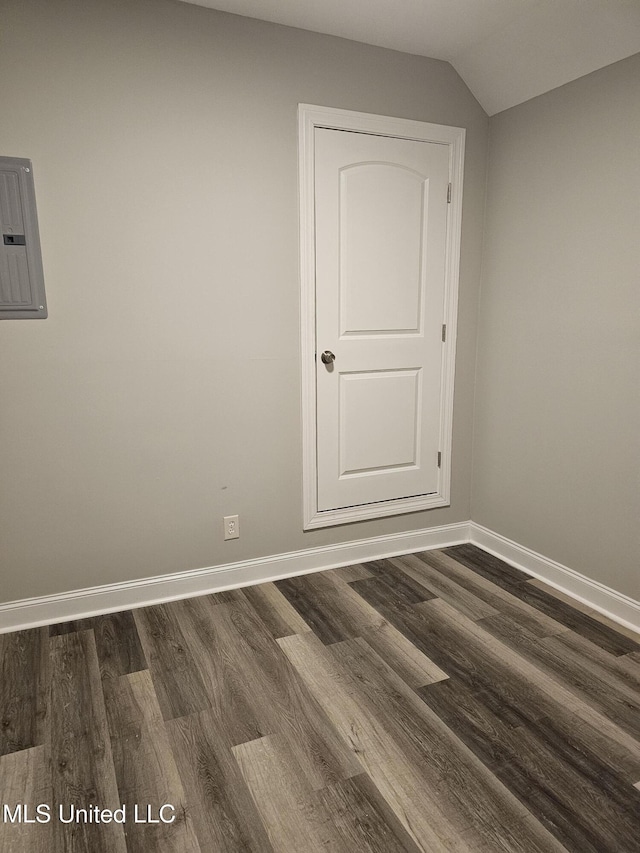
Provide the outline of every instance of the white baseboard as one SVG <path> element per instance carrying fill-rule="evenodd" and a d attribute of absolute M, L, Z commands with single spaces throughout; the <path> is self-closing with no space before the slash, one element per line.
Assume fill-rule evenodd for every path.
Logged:
<path fill-rule="evenodd" d="M 465 522 L 411 532 L 395 534 L 260 558 L 219 566 L 107 585 L 0 604 L 0 633 L 41 626 L 211 593 L 376 559 L 459 544 L 469 541 L 469 522 Z"/>
<path fill-rule="evenodd" d="M 474 522 L 469 522 L 470 542 L 519 569 L 543 581 L 631 630 L 640 632 L 640 602 L 633 599 L 521 545 Z"/>
<path fill-rule="evenodd" d="M 314 548 L 207 568 L 106 585 L 0 604 L 0 633 L 30 628 L 176 600 L 266 582 L 366 561 L 470 542 L 530 575 L 536 577 L 630 629 L 640 632 L 640 603 L 612 589 L 482 526 L 472 521 Z"/>

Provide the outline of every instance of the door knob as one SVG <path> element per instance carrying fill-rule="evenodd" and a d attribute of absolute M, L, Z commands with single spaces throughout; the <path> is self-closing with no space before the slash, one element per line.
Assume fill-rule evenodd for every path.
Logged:
<path fill-rule="evenodd" d="M 325 350 L 321 355 L 321 360 L 324 364 L 329 365 L 335 361 L 335 355 L 331 351 Z"/>

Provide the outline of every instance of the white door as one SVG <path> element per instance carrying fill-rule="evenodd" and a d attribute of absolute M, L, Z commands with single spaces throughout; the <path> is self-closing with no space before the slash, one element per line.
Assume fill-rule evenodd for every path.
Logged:
<path fill-rule="evenodd" d="M 431 494 L 438 492 L 442 385 L 443 336 L 449 172 L 449 146 L 445 144 L 315 127 L 315 208 L 317 509 L 321 511 Z"/>

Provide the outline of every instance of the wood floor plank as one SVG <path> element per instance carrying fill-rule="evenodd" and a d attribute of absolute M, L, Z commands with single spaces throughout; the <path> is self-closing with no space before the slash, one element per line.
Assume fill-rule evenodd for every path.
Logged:
<path fill-rule="evenodd" d="M 487 768 L 493 771 L 512 756 L 509 747 L 510 733 L 517 727 L 507 719 L 501 718 L 492 704 L 485 702 L 482 691 L 472 690 L 454 678 L 418 689 L 417 693 L 452 731 L 474 752 Z"/>
<path fill-rule="evenodd" d="M 212 608 L 198 598 L 175 603 L 186 630 L 191 652 L 203 674 L 213 709 L 229 744 L 234 745 L 275 733 L 287 739 L 311 787 L 315 789 L 359 773 L 362 769 L 332 728 L 326 715 L 307 689 L 251 606 L 246 602 Z"/>
<path fill-rule="evenodd" d="M 640 756 L 638 742 L 608 718 L 564 687 L 561 681 L 543 671 L 502 644 L 495 646 L 496 639 L 478 623 L 467 619 L 440 598 L 411 607 L 391 598 L 387 592 L 373 586 L 377 582 L 373 579 L 352 584 L 374 603 L 377 601 L 378 610 L 451 677 L 456 677 L 472 691 L 482 691 L 487 704 L 499 715 L 517 725 L 545 717 L 560 717 L 569 732 L 578 725 L 591 738 L 621 763 L 627 773 L 638 773 Z"/>
<path fill-rule="evenodd" d="M 315 635 L 306 634 L 277 640 L 319 703 L 324 703 L 325 710 L 336 728 L 358 758 L 375 785 L 419 850 L 425 853 L 471 853 L 472 849 L 461 836 L 460 829 L 453 826 L 430 796 L 420 772 L 386 731 L 385 722 L 377 708 L 372 709 L 359 695 L 355 676 L 344 669 L 331 653 L 332 646 L 325 647 Z"/>
<path fill-rule="evenodd" d="M 141 644 L 151 672 L 159 703 L 165 720 L 171 719 L 204 710 L 210 707 L 210 702 L 203 684 L 201 675 L 186 647 L 186 641 L 179 621 L 176 617 L 176 607 L 174 603 L 142 608 L 134 611 L 134 618 Z"/>
<path fill-rule="evenodd" d="M 375 609 L 370 607 L 354 590 L 351 585 L 333 574 L 333 573 L 316 573 L 312 578 L 307 576 L 311 583 L 306 586 L 300 585 L 299 589 L 304 591 L 307 601 L 320 603 L 332 626 L 335 633 L 341 635 L 346 639 L 353 639 L 367 629 L 375 629 L 384 625 L 384 619 Z M 322 639 L 322 630 L 317 634 Z"/>
<path fill-rule="evenodd" d="M 464 649 L 470 657 L 479 655 L 490 672 L 495 666 L 495 680 L 510 681 L 512 691 L 522 691 L 520 706 L 523 713 L 523 723 L 529 724 L 544 717 L 553 717 L 570 733 L 578 733 L 592 740 L 594 748 L 601 748 L 604 738 L 604 755 L 599 753 L 605 764 L 613 755 L 621 771 L 636 776 L 640 767 L 640 742 L 597 709 L 570 690 L 560 678 L 538 667 L 503 640 L 496 637 L 478 622 L 471 622 L 440 599 L 414 606 L 428 622 L 428 630 L 440 637 L 451 646 Z M 474 689 L 474 680 L 461 668 L 459 672 L 462 682 Z M 538 711 L 533 714 L 529 711 L 534 705 Z"/>
<path fill-rule="evenodd" d="M 574 632 L 570 631 L 561 635 L 563 645 L 571 649 L 572 654 L 576 655 L 579 661 L 587 661 L 599 669 L 605 675 L 614 679 L 614 684 L 626 685 L 630 689 L 635 692 L 637 697 L 640 692 L 640 659 L 634 660 L 632 654 L 614 656 Z"/>
<path fill-rule="evenodd" d="M 575 685 L 587 695 L 608 695 L 615 701 L 623 702 L 629 707 L 636 707 L 640 713 L 640 666 L 626 655 L 613 656 L 579 634 L 568 632 L 557 637 L 541 639 L 541 646 L 562 659 L 566 671 L 564 678 L 567 684 Z M 560 667 L 556 664 L 556 671 L 561 672 Z M 624 715 L 621 710 L 620 724 Z"/>
<path fill-rule="evenodd" d="M 532 715 L 542 717 L 552 712 L 553 705 L 530 686 L 524 678 L 514 678 L 504 668 L 502 661 L 493 659 L 488 661 L 482 651 L 467 643 L 457 644 L 458 636 L 450 626 L 434 628 L 428 611 L 422 612 L 422 605 L 412 606 L 397 598 L 375 577 L 351 585 L 417 648 L 450 677 L 455 676 L 459 678 L 472 689 L 484 691 L 495 707 L 516 725 Z"/>
<path fill-rule="evenodd" d="M 368 578 L 371 577 L 371 573 L 361 564 L 354 564 L 351 565 L 331 570 L 325 573 L 334 576 L 347 583 Z"/>
<path fill-rule="evenodd" d="M 93 622 L 92 618 L 85 618 L 87 619 L 73 620 L 54 624 L 49 626 L 49 635 L 52 637 L 75 632 L 87 630 L 92 630 L 93 626 Z"/>
<path fill-rule="evenodd" d="M 640 650 L 638 643 L 615 630 L 576 609 L 539 588 L 527 584 L 518 588 L 515 594 L 523 601 L 535 607 L 542 612 L 614 655 L 621 655 Z"/>
<path fill-rule="evenodd" d="M 495 556 L 470 543 L 443 549 L 442 553 L 465 565 L 496 585 L 505 589 L 510 590 L 517 588 L 528 581 L 530 576 Z"/>
<path fill-rule="evenodd" d="M 278 581 L 276 585 L 324 644 L 329 644 L 359 636 L 363 627 L 375 627 L 383 622 L 380 615 L 365 607 L 363 603 L 351 589 L 349 585 L 326 573 L 315 573 L 309 575 Z"/>
<path fill-rule="evenodd" d="M 635 630 L 613 620 L 598 611 L 537 578 L 532 578 L 527 582 L 532 586 L 542 590 L 579 611 L 589 616 L 602 624 L 633 641 L 639 646 L 638 651 L 640 651 L 640 630 Z"/>
<path fill-rule="evenodd" d="M 205 596 L 203 597 L 211 604 L 231 604 L 243 601 L 244 595 L 244 589 L 238 588 L 224 591 Z"/>
<path fill-rule="evenodd" d="M 276 586 L 272 583 L 266 583 L 243 588 L 242 592 L 253 607 L 274 638 L 310 631 L 311 627 L 306 623 Z"/>
<path fill-rule="evenodd" d="M 324 853 L 328 850 L 338 853 L 351 853 L 345 845 L 321 803 L 313 800 L 313 791 L 305 785 L 306 781 L 298 766 L 289 742 L 278 735 L 270 735 L 234 747 L 233 752 L 245 781 L 252 795 L 275 853 L 296 853 L 301 850 L 310 853 Z"/>
<path fill-rule="evenodd" d="M 160 853 L 201 853 L 179 775 L 169 744 L 164 722 L 149 671 L 144 670 L 107 681 L 104 688 L 105 700 L 116 778 L 121 802 L 127 809 L 126 837 L 128 853 L 146 853 L 151 849 Z M 170 823 L 147 824 L 134 822 L 134 810 L 138 803 L 142 806 L 141 816 L 145 817 L 149 806 L 154 819 L 158 819 L 160 807 L 167 805 L 173 806 L 165 814 Z"/>
<path fill-rule="evenodd" d="M 124 675 L 146 669 L 147 663 L 141 645 L 132 611 L 123 611 L 94 617 L 93 624 L 95 639 L 101 674 L 103 679 L 117 678 Z"/>
<path fill-rule="evenodd" d="M 209 707 L 213 710 L 224 740 L 230 746 L 259 738 L 269 732 L 263 729 L 261 710 L 257 705 L 264 702 L 264 696 L 257 703 L 251 678 L 252 670 L 245 673 L 242 669 L 242 651 L 236 654 L 238 643 L 242 643 L 233 624 L 230 611 L 236 604 L 214 604 L 207 597 L 175 602 L 172 606 L 174 616 L 184 628 L 189 656 L 200 675 Z"/>
<path fill-rule="evenodd" d="M 562 849 L 541 826 L 531 826 L 527 835 L 521 835 L 527 811 L 420 700 L 363 640 L 346 641 L 323 649 L 312 645 L 308 636 L 289 638 L 279 641 L 320 695 L 330 696 L 328 712 L 334 714 L 334 721 L 358 753 L 372 779 L 421 849 L 465 849 L 490 852 L 499 849 L 518 851 L 545 851 Z M 425 845 L 425 817 L 432 835 Z"/>
<path fill-rule="evenodd" d="M 48 708 L 49 667 L 48 654 L 48 628 L 37 628 L 0 635 L 0 756 L 43 744 Z"/>
<path fill-rule="evenodd" d="M 372 576 L 377 577 L 380 581 L 394 590 L 394 594 L 409 604 L 419 603 L 437 597 L 435 592 L 429 589 L 424 583 L 417 581 L 407 573 L 392 560 L 381 560 L 368 562 L 363 565 L 370 572 Z"/>
<path fill-rule="evenodd" d="M 106 716 L 98 661 L 93 631 L 89 630 L 55 636 L 50 639 L 51 677 L 51 741 L 52 803 L 55 814 L 61 805 L 67 818 L 70 814 L 70 807 L 85 808 L 93 804 L 105 809 L 117 809 L 120 805 Z M 123 824 L 65 823 L 54 820 L 54 849 L 71 853 L 125 853 L 126 847 Z"/>
<path fill-rule="evenodd" d="M 505 588 L 522 601 L 613 654 L 618 655 L 640 650 L 638 642 L 623 635 L 561 600 L 543 589 L 527 582 L 528 577 L 501 560 L 472 545 L 462 545 L 444 551 L 494 583 Z M 525 582 L 517 582 L 520 575 Z"/>
<path fill-rule="evenodd" d="M 203 712 L 169 721 L 166 724 L 173 753 L 181 776 L 190 812 L 202 851 L 214 851 L 218 853 L 272 853 L 272 848 L 254 802 L 244 781 L 230 747 L 223 737 L 218 720 L 213 712 Z"/>
<path fill-rule="evenodd" d="M 639 833 L 638 809 L 640 798 L 636 797 L 634 803 L 625 798 L 627 809 L 620 805 L 621 797 L 614 803 L 613 788 L 607 779 L 590 778 L 584 764 L 579 770 L 562 761 L 550 765 L 550 750 L 542 746 L 541 741 L 524 732 L 520 741 L 522 750 L 521 757 L 512 763 L 500 767 L 496 772 L 497 777 L 524 802 L 540 821 L 552 831 L 566 849 L 575 853 L 601 853 L 605 851 L 638 849 Z M 564 803 L 559 802 L 558 791 L 565 794 Z M 544 773 L 538 772 L 541 765 L 545 767 Z M 574 795 L 566 797 L 568 790 Z"/>
<path fill-rule="evenodd" d="M 640 814 L 635 806 L 640 800 L 626 783 L 593 755 L 556 732 L 551 719 L 544 720 L 527 727 L 508 727 L 465 688 L 452 681 L 420 689 L 419 693 L 438 715 L 542 822 L 568 850 L 582 853 L 616 849 L 617 844 L 625 844 L 624 849 L 633 849 L 633 845 L 640 836 Z M 585 811 L 581 805 L 587 801 L 595 807 Z"/>
<path fill-rule="evenodd" d="M 389 623 L 385 621 L 379 627 L 367 628 L 362 631 L 362 637 L 375 652 L 382 657 L 409 686 L 414 688 L 440 681 L 449 677 L 446 673 L 417 648 L 399 631 Z"/>
<path fill-rule="evenodd" d="M 368 775 L 363 773 L 327 787 L 316 793 L 316 797 L 320 799 L 325 811 L 334 825 L 347 851 L 371 851 L 371 853 L 418 853 L 419 849 L 413 841 Z"/>
<path fill-rule="evenodd" d="M 45 746 L 37 746 L 0 757 L 0 775 L 2 791 L 2 806 L 8 806 L 13 814 L 17 805 L 27 805 L 30 819 L 36 818 L 36 809 L 40 803 L 51 807 L 51 776 L 47 759 Z M 0 850 L 10 853 L 50 853 L 53 849 L 53 821 L 56 817 L 50 812 L 52 820 L 48 823 L 14 823 L 0 817 Z"/>
<path fill-rule="evenodd" d="M 370 703 L 386 710 L 385 727 L 389 737 L 396 738 L 398 743 L 404 742 L 403 753 L 409 754 L 408 740 L 421 758 L 421 770 L 425 788 L 431 784 L 439 805 L 454 825 L 461 828 L 469 824 L 463 835 L 475 850 L 488 852 L 503 848 L 515 851 L 544 851 L 560 847 L 543 827 L 533 823 L 525 835 L 523 822 L 529 815 L 527 810 L 510 791 L 497 781 L 495 777 L 442 721 L 419 701 L 414 691 L 409 690 L 379 656 L 369 650 L 361 640 L 337 644 L 331 651 L 338 657 L 346 671 L 358 674 L 359 698 L 365 697 Z"/>
<path fill-rule="evenodd" d="M 594 656 L 587 656 L 584 649 L 576 649 L 571 640 L 565 641 L 564 636 L 537 638 L 529 634 L 518 625 L 502 616 L 481 620 L 480 625 L 494 636 L 500 639 L 539 668 L 560 679 L 572 692 L 631 735 L 640 740 L 640 686 L 637 682 L 628 684 L 622 675 L 617 676 L 612 667 L 607 667 L 597 660 L 598 646 L 594 646 Z"/>
<path fill-rule="evenodd" d="M 500 613 L 518 620 L 528 630 L 539 636 L 550 636 L 569 630 L 565 625 L 551 618 L 523 601 L 507 589 L 496 585 L 479 573 L 449 556 L 447 552 L 435 550 L 414 555 L 428 565 L 435 567 L 442 574 L 473 594 L 477 598 L 488 604 Z M 454 607 L 456 602 L 450 602 Z"/>
<path fill-rule="evenodd" d="M 416 555 L 409 555 L 397 558 L 393 558 L 389 561 L 416 581 L 423 584 L 437 596 L 448 602 L 469 618 L 474 620 L 500 614 L 498 610 L 448 577 L 439 570 L 438 566 L 445 558 L 432 552 L 426 552 L 421 558 Z"/>
<path fill-rule="evenodd" d="M 488 632 L 439 599 L 409 607 L 376 586 L 377 579 L 370 579 L 353 584 L 409 639 L 451 677 L 455 677 L 471 691 L 482 693 L 485 704 L 499 716 L 514 726 L 549 717 L 556 718 L 569 735 L 577 733 L 594 748 L 605 762 L 612 761 L 629 777 L 634 778 L 640 773 L 640 752 L 636 741 L 596 710 L 582 701 L 555 679 L 501 644 Z"/>
<path fill-rule="evenodd" d="M 376 580 L 384 596 L 390 590 L 404 602 L 423 601 L 434 596 L 427 589 L 416 595 L 412 587 L 401 582 L 396 584 L 395 574 L 401 571 L 389 566 L 389 560 L 369 565 L 371 577 L 361 581 L 346 582 L 332 572 L 296 579 L 298 583 L 287 585 L 287 592 L 303 613 L 321 606 L 324 618 L 321 622 L 316 620 L 316 633 L 323 642 L 332 641 L 341 636 L 347 638 L 363 637 L 410 686 L 419 686 L 448 677 L 446 673 L 418 649 L 357 592 L 358 584 Z"/>

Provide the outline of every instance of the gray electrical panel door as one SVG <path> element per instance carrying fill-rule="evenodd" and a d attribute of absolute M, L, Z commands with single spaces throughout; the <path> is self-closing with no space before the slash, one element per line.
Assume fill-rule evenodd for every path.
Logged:
<path fill-rule="evenodd" d="M 34 319 L 47 317 L 42 263 L 37 218 L 32 164 L 29 159 L 0 157 L 0 319 Z"/>

